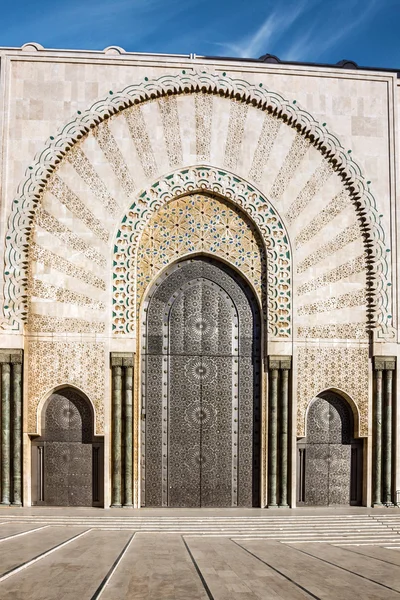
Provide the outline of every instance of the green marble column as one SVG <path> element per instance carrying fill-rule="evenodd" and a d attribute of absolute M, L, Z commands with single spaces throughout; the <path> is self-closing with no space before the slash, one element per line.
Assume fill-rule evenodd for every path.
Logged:
<path fill-rule="evenodd" d="M 121 466 L 122 452 L 122 367 L 117 365 L 112 365 L 112 503 L 111 507 L 121 507 L 122 464 Z"/>
<path fill-rule="evenodd" d="M 22 420 L 22 366 L 21 362 L 16 362 L 17 358 L 13 360 L 12 369 L 12 429 L 13 471 L 12 477 L 13 485 L 13 499 L 12 504 L 16 506 L 20 506 L 22 502 Z"/>
<path fill-rule="evenodd" d="M 377 369 L 375 364 L 375 386 L 374 419 L 374 470 L 373 493 L 373 506 L 380 506 L 382 498 L 381 481 L 382 483 L 382 371 L 381 369 Z"/>
<path fill-rule="evenodd" d="M 384 380 L 384 401 L 383 405 L 384 425 L 383 448 L 383 454 L 384 458 L 383 467 L 383 502 L 386 504 L 392 504 L 392 421 L 392 393 L 393 385 L 392 370 L 386 370 Z"/>
<path fill-rule="evenodd" d="M 124 489 L 125 494 L 124 503 L 124 507 L 133 507 L 133 363 L 132 366 L 128 366 L 124 368 L 125 376 L 125 404 L 124 408 L 125 440 L 125 466 Z"/>
<path fill-rule="evenodd" d="M 270 358 L 269 365 L 270 369 L 269 388 L 270 388 L 269 401 L 269 412 L 268 435 L 269 440 L 268 449 L 268 507 L 272 508 L 277 506 L 277 428 L 278 394 L 278 384 L 279 362 Z"/>
<path fill-rule="evenodd" d="M 10 504 L 11 453 L 11 433 L 10 428 L 11 422 L 10 408 L 11 410 L 10 401 L 11 382 L 10 377 L 10 364 L 5 362 L 1 364 L 1 504 L 6 505 Z"/>
<path fill-rule="evenodd" d="M 288 364 L 282 364 L 281 379 L 280 408 L 280 461 L 280 507 L 288 507 L 288 416 L 289 394 L 289 379 L 290 359 L 288 359 Z"/>

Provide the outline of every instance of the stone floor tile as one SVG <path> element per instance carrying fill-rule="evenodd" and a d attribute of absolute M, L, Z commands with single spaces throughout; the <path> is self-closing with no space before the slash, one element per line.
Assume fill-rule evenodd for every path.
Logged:
<path fill-rule="evenodd" d="M 309 599 L 309 595 L 270 568 L 260 562 L 227 538 L 191 538 L 187 536 L 186 541 L 209 588 L 215 600 L 241 600 L 245 598 L 251 600 L 269 600 L 286 598 L 292 600 L 300 600 Z M 208 566 L 210 562 L 214 567 L 212 573 Z"/>
<path fill-rule="evenodd" d="M 82 600 L 91 599 L 131 536 L 128 532 L 91 531 L 86 535 L 72 542 L 66 546 L 49 555 L 33 565 L 0 583 L 0 600 L 65 600 Z M 70 536 L 73 530 L 69 530 Z"/>
<path fill-rule="evenodd" d="M 5 523 L 0 525 L 0 540 L 3 540 L 9 536 L 24 532 L 31 531 L 43 527 L 43 525 L 34 524 L 10 523 Z"/>
<path fill-rule="evenodd" d="M 137 533 L 134 539 L 102 595 L 100 600 L 208 600 L 208 597 L 180 535 L 167 534 L 161 535 Z"/>
<path fill-rule="evenodd" d="M 326 600 L 391 600 L 399 597 L 397 592 L 386 589 L 379 585 L 347 572 L 339 568 L 321 561 L 314 557 L 304 554 L 294 547 L 277 542 L 258 541 L 239 541 L 239 544 L 269 564 L 319 598 Z"/>
<path fill-rule="evenodd" d="M 396 566 L 379 561 L 369 557 L 349 552 L 340 548 L 330 545 L 317 543 L 319 544 L 308 544 L 297 549 L 312 555 L 360 575 L 368 579 L 379 583 L 400 592 L 400 566 Z"/>
<path fill-rule="evenodd" d="M 15 538 L 5 541 L 0 544 L 0 576 L 41 554 L 47 551 L 53 547 L 86 530 L 85 528 L 50 527 L 30 534 L 26 536 Z"/>
<path fill-rule="evenodd" d="M 399 550 L 394 550 L 379 546 L 373 546 L 368 545 L 366 546 L 345 546 L 342 548 L 357 554 L 359 554 L 380 560 L 390 563 L 395 564 L 400 566 L 400 554 Z"/>

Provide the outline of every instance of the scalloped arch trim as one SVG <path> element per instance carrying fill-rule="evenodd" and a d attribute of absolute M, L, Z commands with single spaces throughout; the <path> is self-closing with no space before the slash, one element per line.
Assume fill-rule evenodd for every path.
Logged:
<path fill-rule="evenodd" d="M 95 103 L 86 111 L 81 113 L 63 128 L 58 135 L 49 139 L 44 150 L 37 155 L 34 164 L 28 168 L 26 175 L 18 189 L 18 196 L 13 202 L 6 239 L 4 295 L 6 299 L 2 327 L 6 329 L 19 330 L 26 317 L 27 310 L 26 284 L 28 272 L 28 249 L 35 211 L 48 178 L 73 145 L 101 122 L 130 106 L 166 95 L 201 92 L 223 96 L 251 104 L 262 110 L 267 110 L 306 137 L 332 164 L 350 193 L 364 233 L 370 318 L 375 320 L 378 337 L 392 338 L 394 333 L 390 315 L 391 295 L 388 291 L 390 284 L 388 280 L 389 270 L 384 232 L 374 199 L 358 165 L 340 144 L 339 140 L 294 101 L 291 103 L 278 94 L 269 91 L 261 84 L 251 84 L 241 79 L 233 79 L 225 73 L 219 74 L 182 70 L 179 74 L 163 76 L 157 79 L 144 78 L 142 82 L 132 85 L 117 93 L 111 91 L 106 98 Z"/>
<path fill-rule="evenodd" d="M 135 334 L 136 314 L 136 293 L 132 293 L 132 281 L 136 281 L 135 273 L 135 265 L 141 234 L 157 210 L 173 199 L 197 192 L 208 192 L 225 198 L 242 209 L 255 225 L 264 243 L 267 259 L 267 297 L 264 301 L 264 310 L 268 315 L 268 335 L 274 338 L 290 338 L 292 334 L 291 269 L 291 251 L 287 231 L 278 214 L 266 197 L 247 182 L 237 176 L 222 170 L 206 166 L 197 166 L 175 171 L 160 179 L 139 195 L 124 216 L 119 227 L 114 245 L 113 264 L 113 332 L 117 334 Z"/>

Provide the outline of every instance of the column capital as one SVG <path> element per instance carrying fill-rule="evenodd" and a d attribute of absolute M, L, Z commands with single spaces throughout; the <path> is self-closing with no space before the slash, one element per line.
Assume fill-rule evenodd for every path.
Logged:
<path fill-rule="evenodd" d="M 375 356 L 373 357 L 374 361 L 374 370 L 378 371 L 382 371 L 387 370 L 391 371 L 395 370 L 396 366 L 396 357 L 392 356 Z"/>
<path fill-rule="evenodd" d="M 286 370 L 291 370 L 292 358 L 293 357 L 289 356 L 269 355 L 268 360 L 269 368 L 275 370 L 275 369 Z"/>
<path fill-rule="evenodd" d="M 0 364 L 10 363 L 13 364 L 22 364 L 23 360 L 23 349 L 0 349 Z"/>
<path fill-rule="evenodd" d="M 111 367 L 117 367 L 115 366 L 126 367 L 134 367 L 134 353 L 126 352 L 111 352 L 110 359 Z"/>

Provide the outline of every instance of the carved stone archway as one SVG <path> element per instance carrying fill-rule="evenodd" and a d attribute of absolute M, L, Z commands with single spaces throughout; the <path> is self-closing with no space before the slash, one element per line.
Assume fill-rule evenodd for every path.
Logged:
<path fill-rule="evenodd" d="M 136 308 L 136 268 L 137 254 L 143 232 L 156 211 L 175 199 L 184 197 L 190 194 L 207 192 L 227 200 L 233 207 L 237 206 L 243 214 L 243 218 L 247 217 L 254 225 L 263 243 L 266 255 L 267 269 L 266 277 L 268 309 L 268 328 L 269 338 L 282 338 L 290 339 L 292 334 L 291 276 L 291 251 L 287 231 L 279 215 L 265 196 L 247 182 L 228 172 L 208 167 L 199 166 L 177 171 L 168 175 L 143 192 L 124 216 L 118 229 L 114 246 L 113 269 L 113 333 L 133 334 L 135 330 Z"/>
<path fill-rule="evenodd" d="M 151 80 L 147 77 L 139 84 L 133 85 L 118 93 L 111 91 L 106 99 L 97 102 L 85 112 L 78 111 L 78 116 L 64 127 L 58 135 L 50 137 L 45 149 L 38 154 L 33 165 L 28 168 L 27 174 L 18 189 L 18 194 L 13 203 L 6 237 L 4 307 L 3 329 L 20 331 L 27 315 L 27 303 L 26 284 L 29 267 L 28 251 L 35 212 L 43 191 L 50 176 L 71 148 L 92 129 L 108 118 L 133 105 L 164 96 L 200 92 L 223 96 L 253 105 L 261 110 L 265 110 L 295 129 L 311 143 L 332 165 L 341 178 L 350 195 L 364 233 L 364 240 L 367 271 L 369 313 L 373 316 L 378 337 L 393 338 L 393 328 L 391 322 L 391 297 L 387 292 L 389 268 L 384 231 L 373 197 L 358 165 L 340 144 L 337 138 L 326 129 L 326 124 L 320 124 L 306 111 L 300 108 L 295 101 L 289 102 L 279 95 L 266 90 L 262 84 L 251 84 L 240 79 L 233 79 L 226 74 L 199 72 L 182 70 L 179 74 L 165 76 Z"/>

